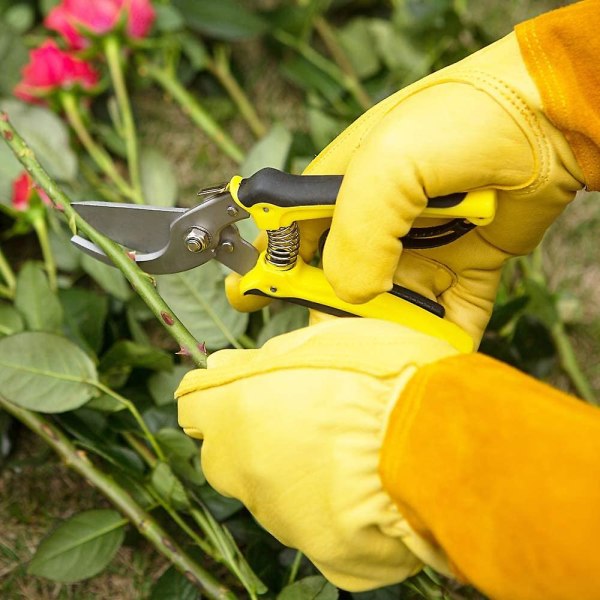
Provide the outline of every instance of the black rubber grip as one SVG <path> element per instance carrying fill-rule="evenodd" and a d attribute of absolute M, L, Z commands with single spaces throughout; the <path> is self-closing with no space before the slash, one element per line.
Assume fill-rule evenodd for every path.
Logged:
<path fill-rule="evenodd" d="M 258 203 L 265 203 L 284 208 L 300 206 L 331 205 L 335 204 L 343 178 L 339 175 L 292 175 L 273 168 L 263 168 L 250 177 L 242 180 L 238 192 L 238 198 L 245 207 L 251 207 Z M 437 208 L 448 208 L 458 205 L 465 197 L 466 193 L 456 193 L 437 197 L 428 200 L 428 207 Z"/>

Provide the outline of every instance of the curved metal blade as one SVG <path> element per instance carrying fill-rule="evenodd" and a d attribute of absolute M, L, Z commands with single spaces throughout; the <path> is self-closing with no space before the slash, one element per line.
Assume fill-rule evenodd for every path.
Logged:
<path fill-rule="evenodd" d="M 131 249 L 141 252 L 152 252 L 159 251 L 169 243 L 171 224 L 185 213 L 188 209 L 145 206 L 122 203 L 98 202 L 76 202 L 72 205 L 79 215 L 101 233 L 118 243 Z M 85 252 L 85 247 L 78 244 Z"/>

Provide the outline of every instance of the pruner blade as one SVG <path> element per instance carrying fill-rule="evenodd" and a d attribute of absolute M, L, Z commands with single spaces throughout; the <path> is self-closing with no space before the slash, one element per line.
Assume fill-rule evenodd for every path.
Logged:
<path fill-rule="evenodd" d="M 248 217 L 249 213 L 236 205 L 228 192 L 221 192 L 207 198 L 202 204 L 190 209 L 158 207 L 98 202 L 73 203 L 73 207 L 87 222 L 107 237 L 131 250 L 131 256 L 140 267 L 149 274 L 163 274 L 180 272 L 194 268 L 214 259 L 241 274 L 245 274 L 255 265 L 258 258 L 258 251 L 241 237 L 234 223 Z M 101 262 L 113 264 L 97 245 L 76 234 L 71 240 L 78 248 Z"/>

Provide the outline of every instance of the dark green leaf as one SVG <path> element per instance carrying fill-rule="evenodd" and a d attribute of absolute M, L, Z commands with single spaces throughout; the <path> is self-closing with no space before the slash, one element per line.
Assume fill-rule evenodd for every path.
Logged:
<path fill-rule="evenodd" d="M 167 404 L 171 404 L 175 402 L 174 393 L 184 375 L 192 368 L 184 365 L 175 365 L 171 371 L 162 371 L 152 374 L 148 380 L 148 389 L 155 403 L 159 406 Z"/>
<path fill-rule="evenodd" d="M 284 588 L 277 596 L 277 600 L 336 600 L 338 597 L 338 590 L 322 576 L 311 576 L 298 581 Z"/>
<path fill-rule="evenodd" d="M 179 9 L 189 27 L 203 34 L 220 39 L 229 40 L 235 40 L 253 37 L 264 32 L 266 28 L 266 22 L 260 17 L 235 0 L 221 0 L 217 2 L 209 0 L 174 0 L 173 4 Z"/>
<path fill-rule="evenodd" d="M 102 394 L 99 396 L 91 399 L 85 406 L 90 409 L 97 411 L 109 413 L 114 412 L 118 412 L 126 408 L 124 404 L 108 394 Z"/>
<path fill-rule="evenodd" d="M 81 265 L 84 271 L 104 290 L 109 294 L 122 301 L 127 301 L 130 297 L 132 293 L 131 289 L 127 281 L 120 271 L 116 268 L 103 263 L 87 255 L 83 255 L 81 259 Z"/>
<path fill-rule="evenodd" d="M 134 477 L 141 477 L 146 469 L 143 461 L 138 454 L 131 449 L 119 446 L 115 444 L 93 444 L 80 442 L 79 445 L 103 458 L 115 467 Z"/>
<path fill-rule="evenodd" d="M 151 592 L 150 600 L 200 600 L 200 593 L 196 587 L 186 577 L 173 567 L 169 567 L 156 582 Z"/>
<path fill-rule="evenodd" d="M 302 306 L 291 305 L 286 307 L 271 317 L 271 318 L 261 331 L 257 339 L 257 346 L 261 346 L 269 339 L 275 336 L 304 327 L 308 325 L 308 310 Z"/>
<path fill-rule="evenodd" d="M 232 344 L 235 339 L 244 333 L 249 315 L 235 311 L 229 304 L 224 292 L 223 273 L 216 261 L 212 261 L 199 268 L 176 274 L 158 276 L 158 290 L 173 311 L 199 342 L 205 342 L 208 348 L 215 350 Z"/>
<path fill-rule="evenodd" d="M 143 368 L 151 370 L 170 370 L 173 365 L 173 360 L 171 356 L 158 348 L 150 347 L 138 344 L 129 340 L 120 340 L 114 344 L 103 356 L 100 363 L 100 370 L 106 372 L 114 369 L 133 368 Z"/>
<path fill-rule="evenodd" d="M 520 296 L 509 300 L 508 302 L 494 306 L 494 308 L 488 327 L 488 331 L 499 331 L 521 312 L 521 311 L 528 303 L 530 299 L 526 296 Z"/>
<path fill-rule="evenodd" d="M 192 439 L 183 433 L 180 429 L 165 428 L 158 431 L 155 435 L 156 439 L 168 458 L 175 457 L 186 460 L 189 460 L 200 451 Z"/>
<path fill-rule="evenodd" d="M 320 69 L 301 57 L 297 56 L 284 62 L 280 67 L 282 74 L 295 84 L 308 91 L 316 91 L 330 102 L 334 103 L 338 101 L 344 91 L 341 85 Z"/>
<path fill-rule="evenodd" d="M 14 307 L 4 302 L 0 302 L 0 337 L 21 332 L 24 328 L 24 324 L 20 314 Z"/>
<path fill-rule="evenodd" d="M 125 520 L 114 510 L 90 510 L 76 515 L 61 524 L 47 537 L 42 541 L 28 567 L 28 573 L 64 583 L 70 583 L 92 577 L 102 571 L 111 561 L 123 542 Z"/>
<path fill-rule="evenodd" d="M 141 180 L 143 193 L 146 203 L 157 206 L 164 206 L 169 207 L 174 206 L 177 198 L 178 187 L 176 178 L 172 163 L 158 150 L 155 148 L 146 147 L 141 149 L 140 156 L 140 162 Z"/>
<path fill-rule="evenodd" d="M 189 506 L 189 500 L 181 482 L 174 474 L 169 465 L 163 462 L 158 462 L 153 471 L 151 477 L 151 483 L 153 487 L 162 499 L 169 504 L 175 506 L 178 510 L 188 508 Z"/>
<path fill-rule="evenodd" d="M 108 298 L 92 291 L 80 288 L 60 290 L 59 297 L 63 307 L 67 329 L 73 338 L 80 343 L 86 345 L 96 354 L 102 346 L 104 324 L 108 311 Z"/>
<path fill-rule="evenodd" d="M 55 332 L 60 332 L 63 319 L 63 311 L 57 296 L 50 288 L 48 280 L 43 268 L 39 263 L 27 262 L 22 268 L 17 277 L 17 284 L 15 300 L 15 306 L 23 318 L 28 330 Z"/>
<path fill-rule="evenodd" d="M 148 427 L 151 432 L 155 433 L 161 429 L 166 428 L 172 428 L 174 429 L 178 427 L 177 414 L 176 408 L 174 404 L 167 405 L 153 407 L 143 412 L 142 416 Z"/>
<path fill-rule="evenodd" d="M 524 278 L 524 285 L 526 294 L 529 298 L 528 311 L 534 315 L 548 327 L 554 326 L 560 319 L 556 308 L 554 295 L 548 290 L 547 286 L 531 278 Z"/>
<path fill-rule="evenodd" d="M 209 63 L 210 57 L 205 47 L 200 38 L 189 32 L 182 32 L 177 36 L 182 46 L 182 50 L 189 60 L 194 71 L 201 71 L 205 69 Z"/>
<path fill-rule="evenodd" d="M 242 503 L 236 499 L 222 496 L 212 488 L 208 486 L 203 486 L 200 491 L 201 498 L 217 521 L 223 521 L 242 509 L 243 507 Z"/>
<path fill-rule="evenodd" d="M 41 332 L 25 332 L 0 339 L 0 394 L 15 404 L 31 410 L 52 413 L 56 413 L 71 410 L 84 404 L 97 393 L 95 388 L 90 382 L 96 382 L 96 372 L 93 363 L 83 351 L 68 340 L 57 335 Z"/>
<path fill-rule="evenodd" d="M 538 318 L 528 315 L 522 315 L 516 324 L 512 342 L 520 357 L 518 367 L 539 378 L 547 376 L 551 370 L 556 360 L 556 350 L 550 332 L 545 324 Z"/>

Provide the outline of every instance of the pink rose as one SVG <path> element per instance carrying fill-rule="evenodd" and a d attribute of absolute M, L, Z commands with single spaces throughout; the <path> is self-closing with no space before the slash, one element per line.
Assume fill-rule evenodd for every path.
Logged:
<path fill-rule="evenodd" d="M 28 173 L 24 171 L 18 178 L 13 181 L 13 192 L 11 202 L 13 208 L 19 212 L 23 212 L 27 210 L 34 195 L 37 194 L 42 201 L 47 205 L 51 205 L 51 202 L 46 193 L 40 189 L 34 188 L 33 182 Z"/>
<path fill-rule="evenodd" d="M 23 68 L 22 79 L 13 90 L 16 96 L 28 102 L 35 102 L 57 90 L 76 86 L 88 90 L 95 86 L 99 79 L 98 74 L 90 64 L 58 48 L 54 41 L 48 39 L 38 48 L 31 51 L 29 63 Z"/>
<path fill-rule="evenodd" d="M 147 35 L 155 19 L 155 13 L 150 0 L 63 0 L 60 4 L 50 11 L 44 22 L 45 26 L 60 33 L 73 49 L 83 49 L 88 43 L 85 37 L 86 33 L 97 35 L 103 35 L 117 28 L 120 23 L 124 21 L 127 34 L 133 38 L 142 38 Z"/>

